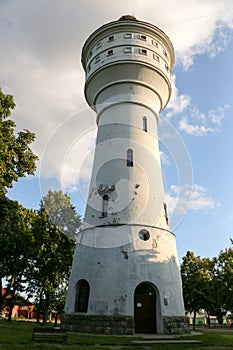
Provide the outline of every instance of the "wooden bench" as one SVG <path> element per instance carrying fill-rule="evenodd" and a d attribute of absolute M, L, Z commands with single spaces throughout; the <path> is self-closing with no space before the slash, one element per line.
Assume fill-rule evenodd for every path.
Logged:
<path fill-rule="evenodd" d="M 35 341 L 44 341 L 48 342 L 51 341 L 56 342 L 60 341 L 63 342 L 65 341 L 67 337 L 66 332 L 64 329 L 53 327 L 55 328 L 50 327 L 46 327 L 40 326 L 42 327 L 35 327 L 33 330 L 32 340 Z"/>

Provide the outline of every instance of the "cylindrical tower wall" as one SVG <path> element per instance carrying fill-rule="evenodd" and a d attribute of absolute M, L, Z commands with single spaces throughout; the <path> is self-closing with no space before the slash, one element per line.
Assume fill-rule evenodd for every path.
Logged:
<path fill-rule="evenodd" d="M 164 214 L 164 190 L 160 160 L 157 135 L 157 120 L 153 112 L 144 106 L 134 103 L 122 103 L 112 105 L 107 107 L 102 111 L 99 119 L 98 132 L 92 176 L 85 217 L 85 225 L 97 226 L 107 224 L 128 224 L 132 223 L 157 226 L 162 224 L 159 220 Z M 103 198 L 104 194 L 108 196 L 108 209 L 106 215 L 102 215 Z M 127 164 L 128 150 L 132 151 L 132 164 Z M 167 226 L 164 219 L 162 227 L 167 228 Z M 146 130 L 144 130 L 145 124 L 146 119 Z"/>
<path fill-rule="evenodd" d="M 85 95 L 88 103 L 97 113 L 98 132 L 91 180 L 83 228 L 78 237 L 78 244 L 74 258 L 65 308 L 65 327 L 78 331 L 74 320 L 84 320 L 83 331 L 93 330 L 85 326 L 86 322 L 95 323 L 94 330 L 98 330 L 102 333 L 120 333 L 131 334 L 137 327 L 144 304 L 152 300 L 151 307 L 145 312 L 153 316 L 154 332 L 177 332 L 175 328 L 179 322 L 184 326 L 184 309 L 180 274 L 176 248 L 175 235 L 169 231 L 169 226 L 166 205 L 164 201 L 164 192 L 158 140 L 159 113 L 167 104 L 171 94 L 170 73 L 174 63 L 174 50 L 168 37 L 158 28 L 150 24 L 126 16 L 119 20 L 106 24 L 95 31 L 87 40 L 82 50 L 82 61 L 86 74 Z M 103 322 L 108 323 L 109 327 L 98 327 Z M 84 297 L 86 301 L 85 308 L 80 304 Z M 119 327 L 116 332 L 116 323 Z"/>

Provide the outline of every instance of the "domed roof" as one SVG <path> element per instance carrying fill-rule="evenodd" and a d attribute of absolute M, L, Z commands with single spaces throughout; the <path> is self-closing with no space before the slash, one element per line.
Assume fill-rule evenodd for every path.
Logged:
<path fill-rule="evenodd" d="M 137 20 L 134 16 L 130 15 L 124 15 L 120 17 L 118 21 L 130 20 L 137 21 Z"/>

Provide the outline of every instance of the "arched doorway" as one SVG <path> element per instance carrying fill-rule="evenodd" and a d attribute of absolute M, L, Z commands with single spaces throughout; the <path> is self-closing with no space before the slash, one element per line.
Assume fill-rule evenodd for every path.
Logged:
<path fill-rule="evenodd" d="M 152 285 L 146 282 L 143 282 L 138 285 L 135 290 L 134 297 L 134 315 L 135 329 L 135 333 L 143 333 L 152 334 L 157 332 L 156 325 L 156 294 L 155 290 Z"/>
<path fill-rule="evenodd" d="M 82 279 L 78 281 L 77 286 L 76 295 L 75 308 L 75 312 L 82 312 L 86 313 L 88 308 L 88 304 L 89 298 L 90 288 L 89 284 L 86 280 Z"/>

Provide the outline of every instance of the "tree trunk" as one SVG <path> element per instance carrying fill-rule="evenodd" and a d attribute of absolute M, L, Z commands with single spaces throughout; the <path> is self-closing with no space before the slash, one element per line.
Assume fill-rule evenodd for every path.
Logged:
<path fill-rule="evenodd" d="M 49 312 L 49 304 L 50 298 L 49 294 L 46 294 L 45 305 L 45 307 L 43 317 L 43 325 L 45 325 L 47 321 Z"/>
<path fill-rule="evenodd" d="M 3 309 L 4 305 L 4 295 L 1 293 L 3 293 L 2 288 L 2 278 L 0 278 L 0 311 Z"/>
<path fill-rule="evenodd" d="M 39 300 L 39 304 L 37 314 L 37 323 L 40 323 L 40 315 L 42 307 L 42 290 L 40 293 Z"/>
<path fill-rule="evenodd" d="M 207 327 L 210 328 L 210 316 L 211 315 L 207 314 Z"/>
<path fill-rule="evenodd" d="M 193 330 L 195 330 L 196 324 L 196 310 L 194 310 L 193 323 Z"/>
<path fill-rule="evenodd" d="M 16 289 L 14 288 L 11 294 L 10 303 L 8 318 L 8 322 L 11 322 L 12 320 L 12 314 L 15 303 L 15 297 Z"/>
<path fill-rule="evenodd" d="M 54 327 L 57 327 L 58 321 L 58 312 L 55 313 L 55 318 Z"/>

